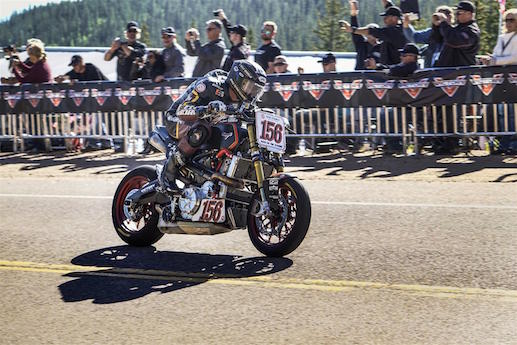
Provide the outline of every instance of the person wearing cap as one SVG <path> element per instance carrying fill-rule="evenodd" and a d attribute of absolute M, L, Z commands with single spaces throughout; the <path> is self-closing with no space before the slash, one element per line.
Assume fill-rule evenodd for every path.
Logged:
<path fill-rule="evenodd" d="M 187 30 L 185 38 L 186 42 L 187 52 L 188 56 L 199 56 L 193 71 L 192 77 L 200 77 L 213 70 L 221 68 L 221 63 L 226 46 L 223 39 L 221 38 L 222 24 L 220 20 L 214 19 L 206 22 L 206 31 L 209 42 L 201 45 L 199 38 L 199 33 L 197 29 L 193 28 Z"/>
<path fill-rule="evenodd" d="M 184 62 L 186 54 L 185 49 L 180 45 L 177 42 L 175 30 L 173 27 L 166 27 L 161 29 L 161 35 L 162 41 L 164 48 L 162 51 L 161 56 L 165 65 L 165 70 L 162 76 L 156 76 L 157 81 L 161 81 L 165 78 L 170 78 L 183 77 L 185 68 L 185 62 Z"/>
<path fill-rule="evenodd" d="M 276 35 L 277 29 L 277 24 L 272 21 L 265 21 L 262 26 L 261 33 L 262 45 L 256 50 L 255 57 L 255 62 L 259 64 L 266 72 L 267 74 L 274 73 L 274 60 L 276 56 L 281 55 L 281 48 L 274 39 Z"/>
<path fill-rule="evenodd" d="M 345 31 L 364 36 L 371 35 L 383 42 L 379 46 L 380 52 L 380 57 L 379 61 L 381 64 L 388 65 L 398 64 L 400 61 L 399 49 L 402 49 L 407 41 L 402 31 L 402 28 L 399 22 L 402 16 L 401 10 L 395 6 L 388 6 L 380 16 L 384 17 L 385 27 L 380 28 L 368 27 L 363 27 L 359 28 L 352 26 L 345 22 L 344 22 L 342 27 Z"/>
<path fill-rule="evenodd" d="M 407 43 L 400 51 L 401 62 L 399 64 L 387 66 L 381 64 L 377 64 L 376 69 L 387 70 L 390 76 L 401 77 L 406 77 L 410 75 L 415 72 L 418 68 L 418 63 L 419 49 L 415 44 L 411 43 Z"/>
<path fill-rule="evenodd" d="M 437 13 L 432 23 L 439 26 L 439 31 L 443 39 L 443 46 L 438 59 L 433 67 L 446 67 L 467 66 L 476 64 L 476 55 L 480 47 L 480 30 L 475 20 L 475 7 L 471 1 L 460 1 L 456 8 L 455 15 L 457 25 L 454 26 L 447 22 L 445 15 Z"/>
<path fill-rule="evenodd" d="M 79 55 L 73 55 L 70 62 L 67 66 L 72 66 L 72 70 L 69 71 L 63 75 L 56 76 L 54 80 L 58 83 L 62 83 L 66 80 L 73 81 L 87 81 L 108 80 L 102 72 L 94 65 L 90 63 L 84 63 L 83 58 Z"/>
<path fill-rule="evenodd" d="M 409 14 L 404 14 L 403 21 L 403 33 L 409 42 L 420 44 L 427 44 L 427 47 L 422 55 L 424 60 L 424 68 L 431 68 L 437 60 L 443 44 L 443 40 L 439 31 L 439 26 L 432 24 L 430 28 L 419 30 L 415 30 L 411 22 Z M 453 8 L 443 5 L 437 7 L 433 15 L 433 19 L 439 16 L 438 13 L 444 14 L 448 23 L 451 24 L 453 21 Z"/>
<path fill-rule="evenodd" d="M 380 59 L 380 41 L 372 35 L 366 35 L 352 34 L 352 40 L 356 53 L 356 61 L 355 70 L 362 70 L 366 69 L 365 64 L 366 59 L 370 58 L 374 58 L 376 62 Z M 358 0 L 349 0 L 350 10 L 350 23 L 343 20 L 339 22 L 342 27 L 359 27 L 358 15 L 359 13 L 358 4 Z M 372 23 L 365 26 L 368 28 L 379 28 L 378 24 Z M 389 7 L 394 5 L 390 2 L 384 6 Z"/>
<path fill-rule="evenodd" d="M 119 37 L 114 39 L 110 48 L 104 55 L 104 61 L 111 61 L 117 55 L 117 80 L 132 81 L 131 72 L 134 60 L 138 58 L 142 59 L 146 52 L 146 46 L 139 41 L 141 29 L 139 28 L 138 23 L 134 21 L 130 21 L 126 27 L 125 35 L 127 40 L 123 40 Z"/>
<path fill-rule="evenodd" d="M 291 73 L 293 73 L 291 71 L 287 69 L 288 65 L 286 57 L 283 55 L 280 55 L 276 56 L 273 63 L 274 73 L 278 74 Z"/>
<path fill-rule="evenodd" d="M 221 8 L 214 12 L 217 13 L 217 18 L 222 22 L 228 37 L 232 45 L 223 65 L 222 70 L 229 71 L 234 61 L 239 60 L 247 60 L 250 54 L 250 46 L 246 42 L 247 28 L 243 25 L 240 24 L 232 26 L 232 25 Z"/>
<path fill-rule="evenodd" d="M 322 59 L 317 62 L 322 64 L 323 72 L 325 73 L 336 72 L 336 59 L 333 53 L 327 53 Z"/>

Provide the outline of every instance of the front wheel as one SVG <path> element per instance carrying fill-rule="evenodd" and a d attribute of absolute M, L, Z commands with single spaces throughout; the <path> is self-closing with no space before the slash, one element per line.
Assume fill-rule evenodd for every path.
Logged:
<path fill-rule="evenodd" d="M 135 169 L 128 173 L 119 184 L 113 200 L 112 209 L 112 218 L 114 226 L 119 237 L 129 245 L 138 246 L 148 246 L 158 241 L 164 234 L 158 230 L 158 226 L 159 215 L 155 208 L 153 203 L 139 205 L 131 210 L 124 203 L 127 196 L 135 192 L 149 182 L 155 180 L 157 176 L 154 168 L 149 166 L 143 166 Z"/>
<path fill-rule="evenodd" d="M 272 216 L 262 216 L 258 217 L 252 214 L 252 210 L 256 210 L 260 197 L 258 194 L 255 195 L 248 213 L 248 234 L 255 248 L 265 255 L 272 257 L 279 257 L 287 255 L 296 249 L 301 243 L 305 237 L 310 224 L 311 212 L 310 198 L 307 192 L 297 179 L 289 176 L 285 176 L 279 180 L 279 201 L 280 207 L 274 212 Z"/>

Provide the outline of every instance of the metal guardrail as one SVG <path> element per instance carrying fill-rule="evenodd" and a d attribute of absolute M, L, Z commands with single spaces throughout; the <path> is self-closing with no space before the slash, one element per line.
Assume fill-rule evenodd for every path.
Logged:
<path fill-rule="evenodd" d="M 413 144 L 416 150 L 423 138 L 454 137 L 503 136 L 516 135 L 517 111 L 517 103 L 504 104 L 456 104 L 452 106 L 395 107 L 319 108 L 304 109 L 294 108 L 276 109 L 278 115 L 288 118 L 293 131 L 287 138 L 388 138 L 392 137 L 401 138 L 404 146 L 403 153 L 409 144 Z M 25 140 L 42 138 L 47 139 L 61 138 L 66 139 L 118 139 L 124 142 L 126 153 L 134 140 L 147 138 L 155 125 L 163 125 L 164 111 L 124 111 L 112 112 L 33 114 L 28 113 L 0 115 L 0 140 L 11 140 L 13 144 L 13 151 L 24 150 Z"/>

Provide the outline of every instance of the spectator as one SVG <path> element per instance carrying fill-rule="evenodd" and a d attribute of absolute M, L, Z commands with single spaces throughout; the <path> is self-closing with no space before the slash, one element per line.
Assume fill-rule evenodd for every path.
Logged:
<path fill-rule="evenodd" d="M 71 57 L 71 61 L 67 66 L 72 66 L 72 70 L 63 75 L 55 76 L 55 82 L 61 83 L 66 80 L 73 81 L 87 81 L 108 80 L 100 70 L 94 65 L 90 63 L 84 63 L 83 58 L 79 55 L 75 55 Z"/>
<path fill-rule="evenodd" d="M 136 58 L 142 58 L 145 54 L 147 46 L 139 41 L 141 29 L 139 27 L 137 22 L 132 21 L 127 24 L 125 33 L 127 41 L 118 37 L 113 40 L 111 47 L 105 54 L 104 59 L 106 61 L 111 61 L 115 55 L 118 57 L 117 64 L 117 80 L 131 81 L 131 69 Z"/>
<path fill-rule="evenodd" d="M 51 81 L 51 73 L 50 68 L 47 62 L 47 58 L 43 43 L 39 41 L 32 41 L 30 45 L 27 48 L 28 58 L 30 62 L 30 65 L 20 61 L 19 59 L 15 59 L 13 62 L 14 67 L 13 72 L 18 82 L 23 83 L 35 83 L 37 84 Z M 51 150 L 50 139 L 33 139 L 27 143 L 29 147 L 33 145 L 32 152 L 44 151 L 48 152 Z M 29 119 L 29 125 L 33 120 Z"/>
<path fill-rule="evenodd" d="M 365 27 L 357 28 L 344 22 L 343 29 L 348 32 L 361 35 L 371 35 L 382 41 L 379 48 L 380 50 L 380 63 L 386 65 L 398 64 L 400 61 L 399 49 L 403 48 L 406 42 L 406 39 L 402 31 L 402 28 L 399 22 L 402 16 L 401 10 L 395 6 L 389 6 L 380 16 L 384 16 L 385 27 L 379 28 Z"/>
<path fill-rule="evenodd" d="M 517 64 L 517 36 L 517 13 L 517 9 L 508 9 L 503 16 L 503 20 L 505 24 L 504 33 L 500 35 L 492 55 L 488 58 L 483 59 L 483 63 L 486 65 L 502 65 Z"/>
<path fill-rule="evenodd" d="M 172 27 L 167 27 L 161 29 L 162 40 L 164 48 L 161 53 L 165 67 L 165 71 L 163 76 L 157 76 L 156 83 L 164 79 L 162 78 L 169 78 L 184 77 L 184 61 L 186 54 L 184 48 L 177 43 L 175 29 Z"/>
<path fill-rule="evenodd" d="M 51 73 L 50 68 L 47 62 L 47 57 L 43 44 L 32 44 L 26 49 L 32 66 L 29 66 L 18 59 L 13 62 L 14 66 L 13 73 L 14 71 L 15 76 L 20 83 L 42 83 L 51 81 Z"/>
<path fill-rule="evenodd" d="M 380 42 L 374 36 L 370 35 L 365 36 L 357 34 L 352 34 L 352 39 L 356 53 L 356 63 L 355 70 L 362 70 L 366 69 L 365 64 L 365 60 L 368 58 L 374 58 L 376 62 L 380 60 L 380 54 L 379 47 Z M 355 27 L 359 27 L 358 16 L 359 11 L 358 8 L 358 0 L 349 0 L 351 21 L 349 25 L 347 21 L 340 21 L 340 24 L 344 27 L 348 26 Z M 372 23 L 365 26 L 368 28 L 379 28 L 378 24 Z"/>
<path fill-rule="evenodd" d="M 327 53 L 322 59 L 317 62 L 322 63 L 323 72 L 326 73 L 332 72 L 336 72 L 336 59 L 333 53 Z"/>
<path fill-rule="evenodd" d="M 469 1 L 462 1 L 457 5 L 455 14 L 457 25 L 453 26 L 447 22 L 446 16 L 442 13 L 436 13 L 433 17 L 433 25 L 439 26 L 439 31 L 443 39 L 443 47 L 436 63 L 434 67 L 450 67 L 476 65 L 476 61 L 475 57 L 480 47 L 480 31 L 475 19 L 475 6 Z"/>
<path fill-rule="evenodd" d="M 410 42 L 421 44 L 427 44 L 427 47 L 424 52 L 424 68 L 431 68 L 438 59 L 443 43 L 443 39 L 439 32 L 439 28 L 436 24 L 427 29 L 416 31 L 410 22 L 410 18 L 409 14 L 404 14 L 403 21 L 403 31 L 406 38 Z M 436 13 L 441 13 L 445 15 L 448 23 L 452 24 L 452 9 L 448 6 L 438 6 L 434 15 L 432 16 L 436 16 Z"/>
<path fill-rule="evenodd" d="M 148 52 L 146 61 L 144 62 L 139 58 L 133 63 L 132 74 L 132 80 L 141 79 L 150 79 L 154 82 L 159 82 L 163 81 L 163 77 L 165 70 L 165 65 L 161 54 L 158 51 L 152 50 Z"/>
<path fill-rule="evenodd" d="M 223 70 L 229 71 L 232 65 L 235 60 L 247 60 L 250 54 L 250 48 L 246 41 L 247 28 L 243 25 L 239 24 L 234 26 L 231 25 L 222 9 L 217 10 L 218 17 L 222 22 L 224 26 L 229 39 L 232 44 L 232 46 L 226 59 L 223 66 Z"/>
<path fill-rule="evenodd" d="M 279 55 L 275 57 L 273 64 L 274 69 L 274 73 L 278 74 L 289 73 L 293 73 L 287 69 L 288 67 L 287 61 L 285 56 L 283 55 Z"/>
<path fill-rule="evenodd" d="M 505 24 L 504 33 L 500 35 L 492 55 L 483 59 L 482 60 L 485 65 L 502 65 L 517 64 L 517 9 L 508 9 L 503 16 L 503 20 Z M 515 124 L 514 107 L 510 106 L 508 107 L 507 118 L 508 130 L 505 129 L 505 119 L 504 104 L 498 104 L 497 107 L 499 131 L 515 131 Z M 495 148 L 494 153 L 517 154 L 517 140 L 511 136 L 506 136 L 498 137 L 496 138 L 499 143 L 498 147 Z"/>
<path fill-rule="evenodd" d="M 298 74 L 304 74 L 304 68 L 302 67 L 298 67 L 297 71 L 298 69 Z"/>
<path fill-rule="evenodd" d="M 9 60 L 8 71 L 14 75 L 14 62 L 19 59 L 18 50 L 17 52 L 16 46 L 12 44 L 2 48 L 4 53 L 5 59 Z M 9 76 L 11 77 L 1 77 L 0 82 L 3 84 L 15 84 L 19 81 L 13 76 Z"/>
<path fill-rule="evenodd" d="M 413 73 L 418 69 L 418 61 L 419 49 L 415 44 L 411 43 L 407 43 L 404 48 L 400 50 L 401 58 L 401 62 L 398 64 L 389 66 L 378 64 L 376 66 L 372 66 L 372 69 L 384 69 L 388 70 L 388 74 L 393 76 L 400 77 L 406 77 Z"/>
<path fill-rule="evenodd" d="M 255 57 L 255 61 L 265 70 L 267 74 L 274 73 L 274 68 L 273 64 L 276 56 L 281 55 L 281 48 L 274 40 L 277 30 L 277 26 L 275 22 L 269 21 L 265 21 L 261 30 L 262 45 L 256 50 Z"/>
<path fill-rule="evenodd" d="M 209 42 L 203 45 L 202 46 L 199 40 L 199 32 L 194 28 L 189 29 L 186 33 L 186 38 L 187 54 L 190 56 L 198 56 L 192 77 L 200 77 L 213 70 L 221 68 L 221 62 L 224 55 L 225 43 L 221 37 L 222 23 L 217 18 L 206 22 L 206 31 Z"/>

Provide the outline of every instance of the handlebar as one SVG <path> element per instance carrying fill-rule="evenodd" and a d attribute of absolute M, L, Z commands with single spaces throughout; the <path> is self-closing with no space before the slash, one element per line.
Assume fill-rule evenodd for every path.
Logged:
<path fill-rule="evenodd" d="M 233 116 L 246 122 L 253 122 L 255 119 L 254 111 L 255 113 L 256 108 L 248 109 L 241 109 L 242 107 L 231 105 L 227 105 L 227 108 L 225 112 L 226 116 Z M 196 114 L 199 118 L 203 118 L 205 115 L 209 115 L 208 106 L 196 106 Z"/>

